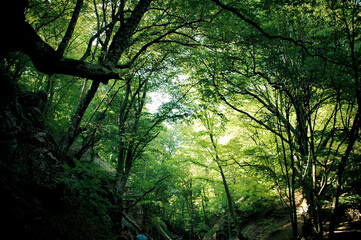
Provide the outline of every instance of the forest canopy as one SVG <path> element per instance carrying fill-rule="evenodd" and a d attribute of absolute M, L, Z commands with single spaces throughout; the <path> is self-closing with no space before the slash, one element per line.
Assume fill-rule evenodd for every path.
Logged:
<path fill-rule="evenodd" d="M 61 186 L 62 202 L 83 218 L 70 222 L 87 230 L 88 222 L 107 222 L 109 235 L 118 233 L 132 222 L 129 218 L 138 208 L 142 210 L 143 227 L 156 239 L 215 239 L 233 239 L 253 239 L 243 228 L 258 215 L 267 216 L 284 213 L 291 224 L 291 239 L 336 239 L 335 229 L 345 217 L 346 208 L 360 217 L 361 198 L 360 143 L 361 111 L 361 3 L 355 0 L 274 1 L 190 0 L 20 0 L 2 2 L 1 15 L 3 42 L 0 48 L 1 82 L 2 155 L 1 173 L 5 173 L 3 183 L 15 182 L 17 187 L 6 189 L 21 189 L 28 180 L 17 175 L 35 174 L 25 169 L 21 159 L 34 148 L 20 146 L 22 141 L 39 147 L 39 128 L 53 141 L 47 159 L 61 162 L 61 175 L 53 174 L 55 185 Z M 106 231 L 95 227 L 91 235 Z M 20 113 L 20 109 L 31 109 L 31 114 Z M 40 146 L 50 149 L 43 140 Z"/>

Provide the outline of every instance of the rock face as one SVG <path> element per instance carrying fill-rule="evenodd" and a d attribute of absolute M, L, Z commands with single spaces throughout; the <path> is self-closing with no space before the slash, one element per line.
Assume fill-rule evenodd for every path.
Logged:
<path fill-rule="evenodd" d="M 3 86 L 0 91 L 0 154 L 1 158 L 0 165 L 0 189 L 2 193 L 1 203 L 2 213 L 2 222 L 5 223 L 4 228 L 12 238 L 24 237 L 28 237 L 35 233 L 39 240 L 43 234 L 46 239 L 46 227 L 38 225 L 43 223 L 47 215 L 46 209 L 51 209 L 45 206 L 59 203 L 61 190 L 56 181 L 63 173 L 62 163 L 58 161 L 55 155 L 56 144 L 52 137 L 46 131 L 44 126 L 41 121 L 41 111 L 46 101 L 46 94 L 43 92 L 22 92 L 15 82 L 1 70 L 1 82 Z"/>
<path fill-rule="evenodd" d="M 2 236 L 8 236 L 12 239 L 62 240 L 67 239 L 113 239 L 115 234 L 111 217 L 112 203 L 111 204 L 112 194 L 111 187 L 103 170 L 96 167 L 84 174 L 84 168 L 66 167 L 67 158 L 58 158 L 57 143 L 42 122 L 42 110 L 47 100 L 46 93 L 24 91 L 20 89 L 14 79 L 8 76 L 0 67 L 0 111 L 0 209 L 0 225 L 2 232 Z"/>
<path fill-rule="evenodd" d="M 3 73 L 3 82 L 7 83 L 7 88 L 2 89 L 0 104 L 0 141 L 2 161 L 1 162 L 1 170 L 7 172 L 6 176 L 11 176 L 11 180 L 18 183 L 34 183 L 43 187 L 47 187 L 53 184 L 55 178 L 61 174 L 62 165 L 54 156 L 56 144 L 52 137 L 46 131 L 44 126 L 41 121 L 41 111 L 46 101 L 46 92 L 27 92 L 21 91 L 13 81 Z"/>

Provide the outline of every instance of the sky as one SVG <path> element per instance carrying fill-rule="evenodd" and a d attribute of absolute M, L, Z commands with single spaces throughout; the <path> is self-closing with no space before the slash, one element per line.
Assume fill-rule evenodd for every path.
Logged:
<path fill-rule="evenodd" d="M 160 90 L 158 91 L 149 93 L 149 95 L 151 100 L 147 102 L 146 107 L 150 113 L 155 114 L 158 110 L 161 105 L 170 101 L 171 99 L 170 95 Z"/>

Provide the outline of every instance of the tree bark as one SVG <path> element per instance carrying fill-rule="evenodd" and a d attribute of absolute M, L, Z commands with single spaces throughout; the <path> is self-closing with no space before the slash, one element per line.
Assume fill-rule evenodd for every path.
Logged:
<path fill-rule="evenodd" d="M 126 107 L 127 109 L 129 99 L 130 91 L 131 85 L 130 87 L 130 82 L 128 82 L 126 88 L 126 90 L 122 104 L 119 115 L 119 127 L 118 125 L 119 130 L 118 135 L 119 133 L 119 142 L 117 170 L 117 177 L 120 178 L 123 174 L 124 176 L 124 171 L 125 157 L 126 151 L 125 132 L 127 115 L 126 114 Z"/>
<path fill-rule="evenodd" d="M 334 233 L 336 225 L 337 212 L 339 203 L 339 197 L 340 197 L 343 180 L 343 175 L 346 165 L 348 159 L 350 155 L 354 145 L 359 136 L 359 130 L 361 126 L 361 108 L 359 104 L 358 108 L 353 124 L 353 125 L 350 131 L 349 139 L 346 151 L 342 157 L 337 170 L 337 175 L 336 192 L 334 196 L 331 216 L 329 230 L 329 239 L 332 240 L 334 239 Z"/>
<path fill-rule="evenodd" d="M 128 18 L 126 23 L 122 23 L 119 29 L 114 36 L 107 55 L 104 61 L 105 66 L 111 69 L 114 69 L 122 54 L 129 46 L 131 42 L 131 38 L 140 22 L 147 10 L 152 0 L 140 0 L 129 18 Z"/>
<path fill-rule="evenodd" d="M 70 22 L 69 23 L 67 30 L 57 50 L 57 52 L 60 54 L 58 55 L 63 55 L 67 47 L 72 36 L 82 7 L 84 2 L 84 0 L 77 0 L 76 6 L 75 6 L 73 14 Z"/>
<path fill-rule="evenodd" d="M 209 135 L 215 155 L 215 159 L 214 159 L 218 167 L 219 168 L 227 198 L 228 205 L 235 228 L 239 240 L 247 240 L 247 238 L 242 235 L 239 222 L 238 221 L 234 206 L 233 198 L 232 198 L 228 185 L 222 166 L 221 166 L 219 157 L 216 142 L 215 144 L 214 138 L 212 133 L 209 133 Z"/>
<path fill-rule="evenodd" d="M 24 12 L 28 2 L 27 0 L 20 0 L 20 2 L 10 1 L 5 2 L 4 7 L 8 12 L 9 19 L 2 19 L 1 24 L 5 25 L 4 28 L 6 36 L 3 43 L 0 47 L 0 57 L 2 58 L 8 53 L 12 51 L 20 51 L 28 55 L 37 69 L 42 72 L 49 74 L 64 74 L 93 80 L 92 86 L 84 98 L 80 102 L 76 112 L 71 121 L 68 131 L 59 143 L 59 155 L 64 157 L 79 133 L 79 125 L 87 108 L 94 96 L 101 82 L 106 84 L 111 79 L 122 79 L 119 75 L 112 70 L 119 60 L 122 54 L 130 45 L 132 37 L 141 20 L 146 12 L 152 0 L 140 0 L 134 9 L 127 21 L 121 23 L 119 30 L 115 34 L 104 61 L 100 64 L 93 64 L 85 62 L 81 60 L 69 59 L 62 56 L 68 44 L 73 32 L 83 4 L 83 0 L 78 0 L 67 30 L 57 51 L 41 39 L 34 29 L 26 21 Z M 0 16 L 4 18 L 4 14 Z"/>
<path fill-rule="evenodd" d="M 17 46 L 14 46 L 14 50 L 18 50 L 23 52 L 29 56 L 37 70 L 49 74 L 62 74 L 86 78 L 101 82 L 106 84 L 111 79 L 121 79 L 118 74 L 107 68 L 102 65 L 91 64 L 89 63 L 77 60 L 64 58 L 60 55 L 51 47 L 40 38 L 35 31 L 29 24 L 24 22 L 21 27 L 17 27 L 18 31 L 21 31 L 19 38 L 22 39 Z"/>
<path fill-rule="evenodd" d="M 246 240 L 246 239 L 241 233 L 240 225 L 237 219 L 237 216 L 235 210 L 232 196 L 230 192 L 226 178 L 224 174 L 222 166 L 217 162 L 218 168 L 219 168 L 222 179 L 222 180 L 224 187 L 226 193 L 229 210 L 230 211 L 233 223 L 234 223 L 238 238 L 241 240 Z"/>
<path fill-rule="evenodd" d="M 336 225 L 336 219 L 339 202 L 339 197 L 341 193 L 342 181 L 343 175 L 348 159 L 355 144 L 360 135 L 361 123 L 361 93 L 360 68 L 360 60 L 358 52 L 355 43 L 358 36 L 355 32 L 355 30 L 351 30 L 350 26 L 348 26 L 347 21 L 345 21 L 346 25 L 348 39 L 348 43 L 350 48 L 350 56 L 353 75 L 354 81 L 355 93 L 357 105 L 357 111 L 353 122 L 350 130 L 347 137 L 348 142 L 346 150 L 338 166 L 337 176 L 336 191 L 334 196 L 332 210 L 332 214 L 330 222 L 329 233 L 329 239 L 334 240 L 334 232 Z M 352 16 L 352 23 L 354 26 L 355 22 L 356 16 Z M 346 16 L 342 16 L 346 18 Z"/>
<path fill-rule="evenodd" d="M 80 102 L 77 109 L 75 114 L 72 118 L 67 132 L 62 138 L 59 144 L 59 152 L 60 156 L 65 156 L 67 153 L 70 147 L 74 142 L 79 133 L 79 127 L 82 119 L 90 103 L 94 97 L 100 84 L 99 82 L 95 81 L 93 81 L 91 86 L 86 95 Z"/>
<path fill-rule="evenodd" d="M 9 52 L 20 51 L 28 55 L 37 69 L 38 70 L 44 73 L 51 74 L 62 74 L 86 78 L 101 82 L 106 83 L 111 79 L 121 79 L 120 76 L 111 69 L 101 65 L 91 64 L 80 60 L 70 59 L 62 57 L 61 51 L 57 52 L 40 38 L 40 37 L 32 27 L 25 21 L 25 9 L 28 4 L 28 0 L 23 0 L 19 1 L 5 1 L 1 9 L 1 24 L 4 35 L 3 42 L 0 47 L 0 59 L 4 58 Z M 64 39 L 63 46 L 67 43 L 66 39 Z M 68 36 L 71 31 L 69 30 Z"/>

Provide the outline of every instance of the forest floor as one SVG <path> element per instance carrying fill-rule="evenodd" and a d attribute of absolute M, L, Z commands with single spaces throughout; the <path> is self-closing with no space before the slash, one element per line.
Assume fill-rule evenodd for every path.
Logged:
<path fill-rule="evenodd" d="M 288 216 L 281 216 L 283 215 L 275 217 L 273 216 L 260 218 L 248 223 L 242 230 L 242 234 L 250 240 L 285 240 L 292 239 L 292 229 L 290 221 Z"/>
<path fill-rule="evenodd" d="M 361 221 L 355 221 L 351 222 L 345 222 L 339 223 L 336 229 L 335 234 L 335 239 L 338 240 L 360 240 L 361 238 Z"/>
<path fill-rule="evenodd" d="M 276 218 L 272 217 L 260 219 L 254 221 L 247 224 L 243 229 L 242 233 L 250 240 L 292 240 L 292 228 L 288 216 Z M 361 240 L 361 221 L 355 221 L 353 222 L 345 222 L 339 223 L 335 232 L 335 240 Z M 298 222 L 300 228 L 302 225 L 302 219 L 300 217 Z M 328 239 L 326 234 L 324 239 Z M 327 225 L 324 227 L 327 229 Z M 301 231 L 301 228 L 298 230 Z"/>
<path fill-rule="evenodd" d="M 279 208 L 274 210 L 274 212 L 269 214 L 265 213 L 257 216 L 247 223 L 242 230 L 242 234 L 250 240 L 292 240 L 292 227 L 288 213 Z M 361 215 L 359 211 L 360 210 L 350 209 L 345 212 L 344 220 L 336 226 L 335 236 L 335 240 L 361 240 Z M 296 196 L 298 219 L 298 233 L 302 233 L 303 219 L 302 214 L 305 210 L 305 202 L 302 198 L 301 194 L 297 193 Z M 325 223 L 323 227 L 325 230 L 324 239 L 328 239 L 328 233 L 329 223 Z"/>

